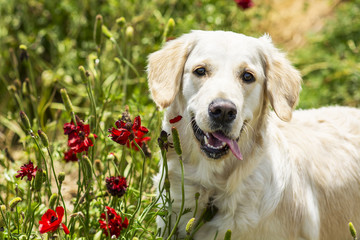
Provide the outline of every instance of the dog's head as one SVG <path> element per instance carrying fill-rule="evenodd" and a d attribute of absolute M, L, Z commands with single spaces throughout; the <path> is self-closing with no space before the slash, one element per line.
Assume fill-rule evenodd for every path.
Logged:
<path fill-rule="evenodd" d="M 244 129 L 247 125 L 251 126 L 263 113 L 264 103 L 269 102 L 279 118 L 285 121 L 289 121 L 292 115 L 292 111 L 297 102 L 300 90 L 301 78 L 299 74 L 280 51 L 273 46 L 270 37 L 266 35 L 258 39 L 230 32 L 217 31 L 213 32 L 199 31 L 194 31 L 175 40 L 170 41 L 160 50 L 150 55 L 148 68 L 149 78 L 149 85 L 152 96 L 157 105 L 164 109 L 174 104 L 174 99 L 180 99 L 183 109 L 184 120 L 191 124 L 194 136 L 198 141 L 202 150 L 208 158 L 218 159 L 228 154 L 229 148 L 238 159 L 242 158 L 238 143 Z"/>

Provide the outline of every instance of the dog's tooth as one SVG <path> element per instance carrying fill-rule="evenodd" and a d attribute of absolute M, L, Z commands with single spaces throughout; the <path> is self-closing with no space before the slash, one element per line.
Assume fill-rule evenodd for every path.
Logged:
<path fill-rule="evenodd" d="M 204 134 L 204 141 L 206 145 L 210 145 L 208 143 L 208 139 Z"/>

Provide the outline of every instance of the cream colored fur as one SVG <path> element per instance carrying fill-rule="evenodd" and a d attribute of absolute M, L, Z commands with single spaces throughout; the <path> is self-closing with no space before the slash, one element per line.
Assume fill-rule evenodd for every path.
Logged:
<path fill-rule="evenodd" d="M 183 160 L 185 168 L 185 208 L 195 209 L 195 193 L 200 192 L 198 217 L 210 198 L 214 198 L 213 203 L 219 210 L 213 219 L 202 227 L 194 237 L 198 240 L 212 240 L 218 231 L 217 239 L 222 240 L 227 229 L 232 229 L 232 239 L 254 239 L 279 240 L 283 239 L 332 240 L 352 239 L 348 229 L 348 222 L 352 221 L 360 229 L 360 110 L 343 107 L 328 107 L 315 110 L 300 110 L 292 112 L 297 102 L 300 89 L 301 77 L 281 52 L 272 45 L 270 37 L 264 36 L 258 39 L 230 32 L 217 31 L 213 32 L 195 31 L 169 42 L 160 50 L 150 55 L 148 69 L 151 94 L 157 105 L 166 109 L 162 128 L 170 134 L 172 126 L 176 126 L 179 131 L 183 152 Z M 236 159 L 231 152 L 217 160 L 208 158 L 200 149 L 190 123 L 192 116 L 203 131 L 211 132 L 211 125 L 208 115 L 208 106 L 216 97 L 231 100 L 237 107 L 237 116 L 229 134 L 233 139 L 239 138 L 238 143 L 243 156 L 243 160 Z M 181 201 L 180 166 L 174 150 L 170 149 L 167 155 L 174 214 L 174 219 L 180 208 Z M 184 237 L 186 224 L 193 214 L 193 211 L 183 216 L 178 229 L 179 237 Z M 244 83 L 240 76 L 244 70 L 251 72 L 257 79 L 252 83 Z M 198 77 L 192 72 L 199 66 L 206 68 L 208 74 L 204 77 Z M 170 124 L 168 120 L 182 114 L 183 119 L 175 124 Z M 157 187 L 161 173 L 154 179 Z M 158 225 L 162 228 L 164 223 L 159 218 Z M 270 104 L 274 112 L 269 109 Z"/>

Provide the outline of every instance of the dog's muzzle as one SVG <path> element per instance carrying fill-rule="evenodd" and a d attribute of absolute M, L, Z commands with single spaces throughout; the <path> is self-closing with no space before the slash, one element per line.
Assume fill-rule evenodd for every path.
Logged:
<path fill-rule="evenodd" d="M 225 134 L 228 132 L 231 126 L 231 123 L 235 120 L 237 112 L 235 104 L 230 101 L 222 99 L 216 99 L 209 105 L 208 110 L 209 118 L 211 122 L 211 128 L 215 130 L 212 132 L 204 132 L 197 124 L 194 117 L 191 121 L 195 137 L 200 143 L 200 147 L 203 152 L 210 158 L 216 159 L 220 158 L 228 153 L 230 149 L 235 156 L 242 161 L 242 157 L 237 141 L 239 139 L 232 139 Z"/>

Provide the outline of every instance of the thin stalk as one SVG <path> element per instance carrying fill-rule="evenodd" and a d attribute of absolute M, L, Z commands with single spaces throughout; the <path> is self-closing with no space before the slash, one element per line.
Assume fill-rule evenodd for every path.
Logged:
<path fill-rule="evenodd" d="M 50 184 L 51 186 L 51 181 L 49 177 L 49 173 L 46 160 L 45 156 L 42 150 L 41 151 L 41 147 L 36 138 L 31 129 L 30 128 L 29 132 L 33 140 L 37 146 L 39 150 L 41 156 L 44 161 L 45 167 L 47 173 L 46 175 L 48 176 L 47 181 L 48 192 L 48 196 L 50 197 L 52 193 L 51 191 Z"/>
<path fill-rule="evenodd" d="M 138 202 L 135 210 L 131 218 L 130 223 L 132 224 L 134 220 L 135 216 L 139 210 L 141 206 L 142 198 L 143 187 L 143 183 L 145 171 L 145 165 L 146 157 L 140 146 L 137 144 L 135 140 L 133 140 L 133 142 L 135 145 L 141 152 L 143 156 L 143 160 L 141 176 L 140 183 L 139 193 Z"/>
<path fill-rule="evenodd" d="M 31 189 L 31 184 L 32 183 L 28 182 L 28 191 L 27 202 L 28 208 L 27 206 L 27 211 L 24 222 L 23 227 L 23 232 L 26 232 L 26 223 L 28 219 L 28 217 L 31 213 L 32 215 L 31 206 L 31 194 L 30 187 Z M 31 232 L 31 229 L 30 230 Z"/>
<path fill-rule="evenodd" d="M 6 216 L 5 218 L 5 214 L 8 215 L 1 210 L 0 211 L 3 219 L 4 219 L 6 226 L 7 227 L 10 238 L 11 239 L 13 239 L 11 232 L 10 225 L 10 221 Z"/>
<path fill-rule="evenodd" d="M 185 202 L 185 196 L 184 179 L 184 168 L 181 154 L 179 157 L 179 161 L 181 168 L 181 185 L 182 199 L 181 204 L 180 211 L 174 226 L 171 233 L 167 239 L 168 240 L 172 239 L 171 238 L 177 230 L 177 227 L 179 223 L 183 213 Z"/>
<path fill-rule="evenodd" d="M 20 226 L 19 217 L 18 206 L 16 206 L 16 220 L 17 226 L 18 234 L 20 234 Z"/>
<path fill-rule="evenodd" d="M 163 235 L 164 237 L 166 232 L 167 226 L 168 225 L 169 225 L 168 234 L 170 234 L 171 226 L 171 219 L 172 205 L 170 189 L 169 189 L 165 186 L 166 194 L 168 205 L 168 221 L 166 221 L 166 224 L 164 230 Z M 163 165 L 165 169 L 165 185 L 166 183 L 167 182 L 170 184 L 168 173 L 168 169 L 166 153 L 165 151 L 162 151 Z M 163 202 L 165 202 L 164 199 Z"/>
<path fill-rule="evenodd" d="M 47 150 L 50 158 L 50 162 L 51 168 L 53 172 L 56 184 L 58 189 L 58 193 L 62 200 L 63 206 L 64 204 L 65 220 L 65 224 L 67 224 L 67 211 L 65 202 L 61 192 L 61 186 L 59 185 L 59 181 L 58 181 L 54 166 L 53 162 L 53 158 L 49 147 L 47 147 Z"/>

